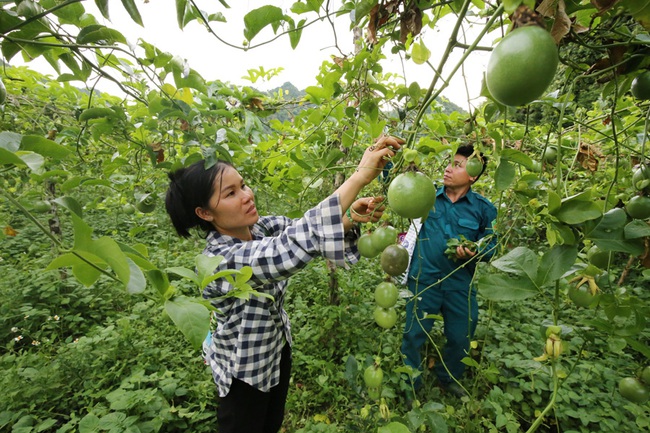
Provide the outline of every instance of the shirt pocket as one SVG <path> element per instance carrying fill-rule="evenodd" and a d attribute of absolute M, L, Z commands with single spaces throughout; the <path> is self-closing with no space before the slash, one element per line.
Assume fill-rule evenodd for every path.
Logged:
<path fill-rule="evenodd" d="M 478 237 L 479 225 L 478 221 L 469 219 L 459 218 L 458 223 L 459 230 L 459 234 L 461 234 L 467 239 L 472 241 L 476 241 Z"/>

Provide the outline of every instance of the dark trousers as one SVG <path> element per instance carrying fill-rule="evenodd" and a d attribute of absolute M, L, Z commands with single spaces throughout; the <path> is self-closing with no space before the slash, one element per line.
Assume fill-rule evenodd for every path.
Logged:
<path fill-rule="evenodd" d="M 462 377 L 465 369 L 462 359 L 466 356 L 469 349 L 470 341 L 476 328 L 478 319 L 478 305 L 475 292 L 461 291 L 442 291 L 437 285 L 424 290 L 411 299 L 406 305 L 406 321 L 401 350 L 406 364 L 416 370 L 421 368 L 421 348 L 428 339 L 428 335 L 434 323 L 434 319 L 421 319 L 426 314 L 441 314 L 444 320 L 444 334 L 446 338 L 446 342 L 443 352 L 443 359 L 446 369 L 442 362 L 436 364 L 435 368 L 439 381 L 444 385 Z M 408 285 L 412 293 L 416 293 L 416 283 L 411 280 Z M 419 376 L 413 385 L 417 388 L 422 384 Z"/>
<path fill-rule="evenodd" d="M 284 411 L 289 385 L 292 361 L 291 356 L 291 347 L 286 343 L 281 354 L 280 375 L 280 382 L 268 392 L 263 392 L 258 390 L 246 383 L 237 379 L 233 379 L 228 395 L 219 399 L 217 411 L 218 427 L 218 433 L 277 433 L 280 429 L 284 415 Z"/>

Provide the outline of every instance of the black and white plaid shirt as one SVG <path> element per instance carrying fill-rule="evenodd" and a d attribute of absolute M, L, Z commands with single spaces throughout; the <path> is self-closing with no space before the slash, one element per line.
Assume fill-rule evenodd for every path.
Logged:
<path fill-rule="evenodd" d="M 356 246 L 358 231 L 352 230 L 346 235 L 343 228 L 342 211 L 338 195 L 332 195 L 310 210 L 302 218 L 294 220 L 280 216 L 263 216 L 251 229 L 253 240 L 243 241 L 214 231 L 209 233 L 203 253 L 209 256 L 224 256 L 223 260 L 215 271 L 251 266 L 253 270 L 249 283 L 255 290 L 272 295 L 274 300 L 263 297 L 251 297 L 248 301 L 232 297 L 218 299 L 233 287 L 224 279 L 218 279 L 205 288 L 203 295 L 221 312 L 214 315 L 217 326 L 212 335 L 211 343 L 205 346 L 205 358 L 212 371 L 220 397 L 228 394 L 233 377 L 243 381 L 262 391 L 268 391 L 279 382 L 280 355 L 285 342 L 291 344 L 290 325 L 287 314 L 283 308 L 288 277 L 296 273 L 315 257 L 322 256 L 341 266 L 355 263 L 359 258 Z"/>

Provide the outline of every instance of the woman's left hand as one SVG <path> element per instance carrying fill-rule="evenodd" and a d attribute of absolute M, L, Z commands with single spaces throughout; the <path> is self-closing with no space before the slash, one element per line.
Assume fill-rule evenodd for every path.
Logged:
<path fill-rule="evenodd" d="M 378 222 L 381 218 L 384 212 L 386 206 L 383 203 L 385 197 L 365 197 L 357 199 L 352 205 L 350 213 L 353 221 L 359 223 L 373 222 Z"/>

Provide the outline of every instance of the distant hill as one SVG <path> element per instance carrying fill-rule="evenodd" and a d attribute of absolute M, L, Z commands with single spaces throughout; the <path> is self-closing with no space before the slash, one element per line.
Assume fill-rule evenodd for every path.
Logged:
<path fill-rule="evenodd" d="M 299 90 L 291 82 L 287 82 L 265 93 L 270 95 L 273 94 L 277 95 L 281 91 L 282 91 L 286 100 L 298 101 L 303 99 L 306 94 L 305 90 Z M 458 112 L 464 114 L 468 114 L 465 110 L 447 99 L 443 97 L 439 97 L 435 100 L 442 106 L 442 112 L 448 115 L 454 112 Z M 295 114 L 306 106 L 303 104 L 299 106 L 295 104 L 292 108 L 284 106 L 285 110 L 289 110 L 291 114 Z M 281 118 L 285 116 L 279 115 L 277 116 Z"/>

